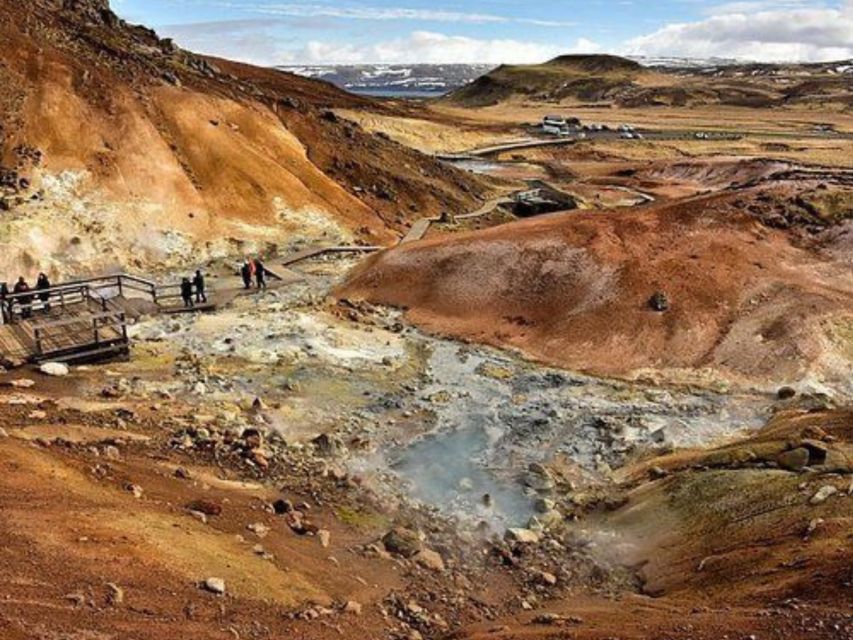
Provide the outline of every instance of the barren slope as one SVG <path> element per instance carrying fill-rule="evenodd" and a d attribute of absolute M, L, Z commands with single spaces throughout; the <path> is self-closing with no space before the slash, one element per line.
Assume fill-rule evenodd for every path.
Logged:
<path fill-rule="evenodd" d="M 500 226 L 485 231 L 431 239 L 387 251 L 357 269 L 340 295 L 408 308 L 409 319 L 431 330 L 491 344 L 515 346 L 543 361 L 598 373 L 624 375 L 643 369 L 711 368 L 731 375 L 776 382 L 798 379 L 815 370 L 843 382 L 849 375 L 851 354 L 843 339 L 836 344 L 833 338 L 849 330 L 853 305 L 853 278 L 846 262 L 821 256 L 795 233 L 772 229 L 779 211 L 788 211 L 790 195 L 784 185 L 771 185 L 638 209 L 558 214 Z M 669 298 L 670 309 L 662 314 L 650 308 L 649 299 L 658 291 Z"/>
<path fill-rule="evenodd" d="M 127 26 L 96 0 L 76 3 L 47 0 L 24 4 L 0 0 L 0 80 L 5 88 L 0 103 L 0 159 L 3 212 L 3 272 L 22 262 L 56 273 L 95 269 L 114 264 L 132 265 L 220 255 L 244 248 L 259 250 L 301 239 L 388 242 L 415 217 L 447 207 L 468 208 L 481 188 L 475 180 L 326 113 L 326 107 L 362 107 L 369 104 L 324 84 L 269 70 L 204 59 L 182 51 L 143 28 Z"/>

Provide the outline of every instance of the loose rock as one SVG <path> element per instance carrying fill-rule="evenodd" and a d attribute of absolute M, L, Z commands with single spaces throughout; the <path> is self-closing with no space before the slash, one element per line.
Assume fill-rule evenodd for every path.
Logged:
<path fill-rule="evenodd" d="M 212 593 L 216 594 L 221 595 L 225 594 L 226 590 L 225 582 L 222 578 L 210 577 L 205 580 L 202 586 L 206 590 Z"/>
<path fill-rule="evenodd" d="M 822 504 L 830 497 L 838 493 L 838 489 L 832 485 L 825 485 L 816 492 L 809 501 L 811 505 L 818 505 Z"/>
<path fill-rule="evenodd" d="M 39 371 L 43 374 L 55 377 L 62 377 L 66 376 L 71 372 L 68 366 L 62 363 L 49 362 L 43 364 L 39 367 Z"/>

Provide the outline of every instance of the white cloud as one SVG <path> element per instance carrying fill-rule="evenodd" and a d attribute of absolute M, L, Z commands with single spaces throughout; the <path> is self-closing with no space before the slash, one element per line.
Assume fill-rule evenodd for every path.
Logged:
<path fill-rule="evenodd" d="M 512 63 L 538 63 L 564 53 L 581 52 L 594 52 L 600 49 L 597 44 L 583 38 L 570 46 L 551 45 L 508 39 L 480 39 L 423 31 L 416 31 L 405 37 L 364 45 L 311 41 L 301 49 L 288 51 L 281 62 L 288 64 L 343 64 L 376 63 L 475 63 L 491 64 Z"/>
<path fill-rule="evenodd" d="M 547 27 L 558 27 L 573 26 L 570 22 L 531 18 L 518 18 L 484 13 L 434 9 L 420 9 L 400 7 L 350 6 L 338 6 L 322 4 L 300 3 L 266 3 L 240 4 L 226 1 L 217 2 L 215 6 L 275 16 L 294 17 L 315 17 L 345 19 L 352 20 L 446 22 L 484 24 L 501 24 L 515 22 Z"/>
<path fill-rule="evenodd" d="M 761 61 L 819 61 L 843 59 L 853 57 L 853 2 L 847 2 L 840 9 L 782 9 L 753 12 L 742 11 L 749 5 L 764 5 L 768 3 L 754 2 L 729 4 L 728 9 L 740 7 L 740 12 L 715 14 L 699 22 L 668 25 L 651 34 L 629 40 L 624 47 L 623 53 L 631 55 L 740 58 Z"/>

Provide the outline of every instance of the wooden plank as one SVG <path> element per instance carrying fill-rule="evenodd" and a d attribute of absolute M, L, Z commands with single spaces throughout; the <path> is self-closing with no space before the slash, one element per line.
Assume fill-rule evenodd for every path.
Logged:
<path fill-rule="evenodd" d="M 433 222 L 431 218 L 422 218 L 415 222 L 401 241 L 401 244 L 413 242 L 422 239 Z"/>
<path fill-rule="evenodd" d="M 285 267 L 325 253 L 329 247 L 313 247 L 290 255 L 285 257 L 281 263 Z"/>
<path fill-rule="evenodd" d="M 380 251 L 385 247 L 375 246 L 347 245 L 349 246 L 337 246 L 315 247 L 298 252 L 285 257 L 281 263 L 285 267 L 290 266 L 299 262 L 328 253 L 371 253 Z"/>

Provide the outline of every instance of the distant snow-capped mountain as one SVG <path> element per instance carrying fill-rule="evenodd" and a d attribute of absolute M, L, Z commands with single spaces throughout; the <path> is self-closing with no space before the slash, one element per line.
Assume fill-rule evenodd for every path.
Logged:
<path fill-rule="evenodd" d="M 327 81 L 353 93 L 384 96 L 423 97 L 439 96 L 465 85 L 491 70 L 493 65 L 444 64 L 386 65 L 373 65 L 285 66 L 278 68 L 295 74 Z"/>

